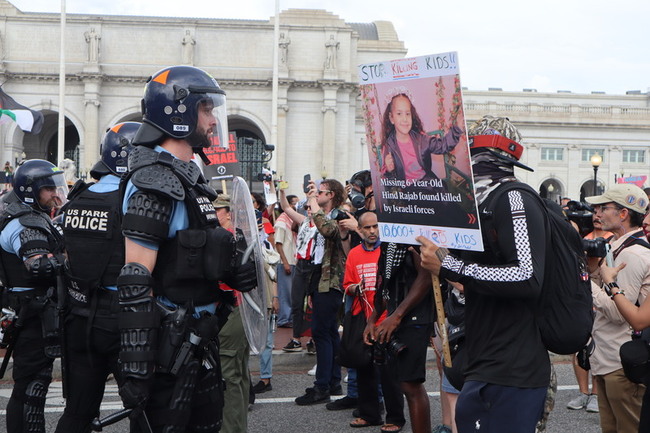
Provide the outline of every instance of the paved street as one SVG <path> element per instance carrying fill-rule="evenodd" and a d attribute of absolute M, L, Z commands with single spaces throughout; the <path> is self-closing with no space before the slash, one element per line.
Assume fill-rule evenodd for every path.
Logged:
<path fill-rule="evenodd" d="M 321 432 L 346 432 L 359 431 L 347 425 L 352 420 L 351 411 L 332 412 L 325 409 L 324 404 L 308 407 L 298 407 L 292 400 L 313 383 L 313 377 L 306 375 L 307 370 L 313 366 L 315 358 L 304 353 L 294 354 L 284 354 L 276 351 L 272 391 L 260 395 L 249 416 L 249 432 L 270 432 L 295 433 L 313 430 Z M 565 433 L 598 432 L 598 415 L 580 411 L 570 411 L 565 408 L 567 402 L 577 394 L 577 387 L 570 364 L 564 360 L 560 360 L 555 363 L 559 384 L 556 406 L 549 422 L 547 432 L 552 433 Z M 61 381 L 56 381 L 52 384 L 48 397 L 46 409 L 47 415 L 48 432 L 54 431 L 56 423 L 63 410 L 64 404 L 61 394 Z M 433 427 L 440 422 L 440 408 L 438 391 L 439 381 L 431 359 L 428 365 L 428 374 L 426 386 L 430 396 Z M 121 405 L 115 384 L 111 381 L 108 385 L 102 408 L 102 417 L 120 409 Z M 11 391 L 11 382 L 0 382 L 0 432 L 5 431 L 5 407 Z M 107 432 L 129 432 L 126 420 L 103 430 Z M 255 383 L 258 377 L 256 372 L 259 368 L 257 357 L 250 357 Z M 378 427 L 363 431 L 379 431 Z M 410 432 L 409 424 L 403 431 Z"/>

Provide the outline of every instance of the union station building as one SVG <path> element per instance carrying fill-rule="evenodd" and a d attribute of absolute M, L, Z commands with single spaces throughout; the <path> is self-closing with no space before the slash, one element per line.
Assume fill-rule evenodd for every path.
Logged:
<path fill-rule="evenodd" d="M 346 180 L 356 171 L 369 167 L 357 74 L 359 64 L 406 57 L 409 41 L 401 41 L 391 22 L 352 23 L 326 10 L 289 9 L 279 13 L 279 44 L 275 46 L 274 17 L 264 20 L 208 19 L 67 14 L 65 37 L 65 157 L 74 160 L 82 178 L 99 158 L 99 143 L 105 130 L 120 121 L 141 121 L 140 102 L 147 77 L 164 67 L 177 64 L 191 64 L 209 72 L 226 92 L 229 128 L 239 139 L 238 152 L 245 178 L 254 179 L 264 163 L 264 144 L 276 146 L 268 165 L 291 184 L 290 192 L 299 192 L 303 174 Z M 603 157 L 597 175 L 599 189 L 610 187 L 618 176 L 650 176 L 650 94 L 638 91 L 619 96 L 606 94 L 542 93 L 530 88 L 516 91 L 462 89 L 468 123 L 486 114 L 509 117 L 520 129 L 526 150 L 521 161 L 535 169 L 534 173 L 518 171 L 518 176 L 549 198 L 570 197 L 576 200 L 593 192 L 594 172 L 590 159 L 596 152 Z M 24 134 L 14 123 L 0 125 L 0 159 L 15 164 L 23 158 L 42 158 L 57 163 L 60 53 L 60 14 L 22 12 L 6 0 L 0 0 L 0 84 L 3 90 L 23 105 L 43 113 L 46 122 L 38 135 Z M 277 98 L 273 93 L 274 51 L 277 55 Z"/>

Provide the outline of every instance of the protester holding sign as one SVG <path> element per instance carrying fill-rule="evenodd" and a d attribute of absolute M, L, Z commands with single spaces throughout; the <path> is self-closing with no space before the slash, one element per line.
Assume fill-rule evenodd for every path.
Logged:
<path fill-rule="evenodd" d="M 451 254 L 424 237 L 417 238 L 422 244 L 422 265 L 436 276 L 464 284 L 466 301 L 466 346 L 468 363 L 464 372 L 465 382 L 456 407 L 456 421 L 459 433 L 498 429 L 502 432 L 532 433 L 542 414 L 551 372 L 548 353 L 541 339 L 534 312 L 541 291 L 545 263 L 547 236 L 543 205 L 539 199 L 523 189 L 512 189 L 506 194 L 500 194 L 495 203 L 491 203 L 492 213 L 483 212 L 493 192 L 506 183 L 517 181 L 514 175 L 514 166 L 531 170 L 517 161 L 523 149 L 518 131 L 508 119 L 486 116 L 467 129 L 474 145 L 484 143 L 481 147 L 471 147 L 473 169 L 485 248 L 484 252 L 458 252 Z M 502 150 L 486 143 L 497 143 L 504 136 L 512 145 Z M 485 136 L 497 139 L 491 141 L 478 139 Z"/>

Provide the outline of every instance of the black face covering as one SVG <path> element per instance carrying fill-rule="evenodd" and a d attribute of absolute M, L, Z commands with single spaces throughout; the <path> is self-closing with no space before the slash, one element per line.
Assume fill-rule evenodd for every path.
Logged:
<path fill-rule="evenodd" d="M 497 186 L 506 181 L 515 180 L 513 164 L 509 163 L 487 151 L 473 154 L 471 158 L 473 174 L 476 192 L 477 203 L 481 204 L 485 199 Z"/>

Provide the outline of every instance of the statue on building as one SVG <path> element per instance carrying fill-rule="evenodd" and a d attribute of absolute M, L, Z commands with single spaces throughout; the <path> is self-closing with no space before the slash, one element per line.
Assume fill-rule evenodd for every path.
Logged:
<path fill-rule="evenodd" d="M 182 64 L 193 65 L 194 63 L 194 47 L 196 42 L 192 35 L 191 36 L 190 30 L 186 30 L 186 32 L 182 40 Z"/>
<path fill-rule="evenodd" d="M 326 55 L 325 68 L 327 70 L 335 70 L 337 67 L 337 50 L 339 49 L 340 43 L 334 39 L 334 35 L 330 35 L 330 39 L 325 43 L 326 51 Z"/>
<path fill-rule="evenodd" d="M 287 65 L 288 57 L 288 52 L 289 46 L 291 42 L 290 39 L 285 37 L 285 33 L 281 33 L 280 36 L 278 43 L 279 47 L 280 55 L 280 64 L 285 66 Z"/>
<path fill-rule="evenodd" d="M 90 31 L 85 32 L 84 34 L 86 42 L 88 45 L 88 52 L 87 61 L 93 63 L 97 63 L 99 58 L 99 42 L 101 38 L 100 34 L 95 31 L 95 28 L 91 28 Z"/>

